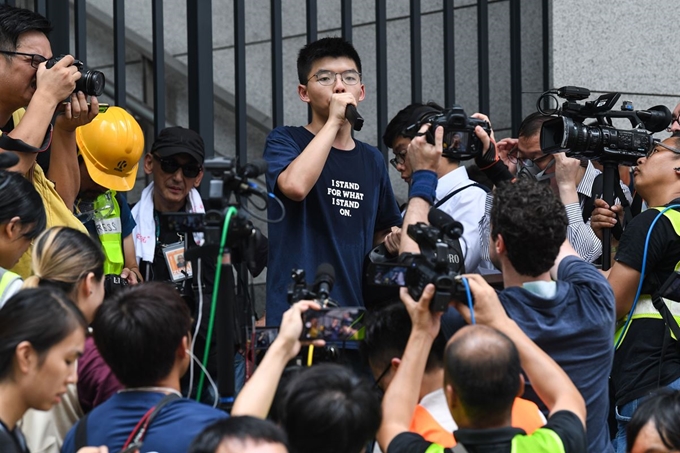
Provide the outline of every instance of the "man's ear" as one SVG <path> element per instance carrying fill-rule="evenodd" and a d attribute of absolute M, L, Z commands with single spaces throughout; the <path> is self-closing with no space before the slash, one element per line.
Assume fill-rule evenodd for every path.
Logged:
<path fill-rule="evenodd" d="M 499 233 L 496 238 L 494 242 L 494 246 L 496 249 L 496 253 L 499 254 L 504 254 L 506 251 L 506 247 L 502 235 Z"/>
<path fill-rule="evenodd" d="M 525 381 L 524 377 L 522 373 L 520 373 L 519 378 L 520 376 L 520 381 L 518 391 L 516 396 L 519 398 L 520 396 L 521 398 L 524 393 L 525 387 Z"/>
<path fill-rule="evenodd" d="M 309 103 L 310 101 L 308 94 L 307 86 L 305 85 L 299 84 L 298 87 L 298 94 L 301 100 L 306 103 Z"/>
<path fill-rule="evenodd" d="M 189 353 L 190 347 L 190 343 L 189 334 L 188 334 L 181 338 L 182 339 L 177 349 L 176 354 L 179 359 L 184 359 Z"/>
<path fill-rule="evenodd" d="M 198 175 L 195 179 L 194 184 L 194 188 L 198 188 L 199 187 L 201 182 L 204 175 L 204 171 L 202 168 Z"/>
<path fill-rule="evenodd" d="M 23 227 L 20 217 L 16 216 L 10 219 L 5 225 L 3 229 L 5 234 L 10 241 L 14 241 L 21 236 Z"/>
<path fill-rule="evenodd" d="M 144 157 L 144 170 L 145 174 L 150 175 L 152 174 L 153 170 L 153 157 L 151 153 L 147 153 Z"/>
<path fill-rule="evenodd" d="M 401 363 L 401 358 L 395 357 L 393 357 L 390 362 L 392 370 L 395 374 L 398 369 Z"/>
<path fill-rule="evenodd" d="M 459 400 L 456 392 L 454 388 L 450 384 L 446 384 L 444 388 L 446 400 L 447 400 L 449 408 L 454 408 L 458 406 L 459 404 Z"/>

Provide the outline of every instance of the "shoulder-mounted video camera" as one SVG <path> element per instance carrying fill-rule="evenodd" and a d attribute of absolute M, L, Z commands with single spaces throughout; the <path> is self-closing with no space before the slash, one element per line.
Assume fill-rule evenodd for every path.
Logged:
<path fill-rule="evenodd" d="M 457 160 L 465 160 L 473 158 L 482 152 L 483 146 L 480 140 L 474 132 L 475 126 L 481 126 L 489 135 L 491 131 L 489 122 L 468 116 L 460 105 L 455 105 L 450 108 L 441 110 L 432 106 L 424 112 L 417 122 L 405 128 L 401 133 L 404 137 L 413 138 L 417 136 L 421 127 L 425 124 L 432 124 L 425 135 L 428 142 L 434 146 L 434 132 L 439 125 L 444 128 L 443 146 L 442 155 Z"/>
<path fill-rule="evenodd" d="M 452 299 L 467 300 L 465 289 L 457 277 L 465 272 L 463 255 L 459 240 L 463 232 L 463 226 L 439 209 L 432 208 L 427 216 L 431 225 L 420 222 L 407 227 L 407 234 L 420 246 L 421 254 L 402 254 L 397 263 L 389 262 L 381 262 L 373 257 L 366 268 L 365 281 L 367 285 L 381 286 L 385 287 L 406 286 L 412 299 L 418 300 L 427 284 L 431 283 L 435 284 L 435 294 L 430 304 L 431 311 L 445 311 Z"/>
<path fill-rule="evenodd" d="M 543 93 L 537 102 L 537 109 L 545 115 L 556 117 L 543 123 L 541 130 L 540 141 L 542 151 L 546 153 L 566 152 L 567 156 L 591 160 L 612 161 L 619 164 L 632 166 L 651 149 L 655 142 L 652 133 L 662 131 L 670 124 L 672 117 L 668 108 L 662 105 L 652 107 L 647 110 L 634 110 L 631 101 L 623 101 L 620 111 L 612 110 L 621 95 L 620 93 L 606 93 L 594 100 L 580 105 L 579 101 L 590 97 L 590 90 L 580 87 L 566 86 L 561 88 Z M 629 120 L 634 129 L 630 130 L 623 130 L 613 127 L 612 118 L 624 118 Z M 588 118 L 596 119 L 596 124 L 590 125 L 582 124 Z M 567 100 L 560 106 L 557 96 Z M 552 102 L 555 108 L 543 108 Z"/>

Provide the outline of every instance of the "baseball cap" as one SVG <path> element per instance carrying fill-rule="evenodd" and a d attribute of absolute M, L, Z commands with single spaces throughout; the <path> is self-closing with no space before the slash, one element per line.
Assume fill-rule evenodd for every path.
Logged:
<path fill-rule="evenodd" d="M 164 158 L 184 153 L 189 155 L 202 165 L 205 157 L 204 142 L 201 136 L 196 131 L 178 126 L 165 128 L 161 131 L 151 147 L 151 153 L 155 153 L 160 157 Z"/>

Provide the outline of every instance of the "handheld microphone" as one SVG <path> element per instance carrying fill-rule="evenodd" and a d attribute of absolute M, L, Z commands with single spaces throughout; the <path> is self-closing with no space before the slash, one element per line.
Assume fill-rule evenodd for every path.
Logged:
<path fill-rule="evenodd" d="M 328 300 L 335 281 L 335 272 L 333 266 L 328 263 L 322 263 L 317 267 L 315 279 L 313 286 L 314 291 L 317 295 L 319 300 L 324 301 Z"/>
<path fill-rule="evenodd" d="M 7 152 L 0 153 L 0 169 L 4 169 L 12 167 L 19 163 L 19 157 L 13 152 L 5 151 Z"/>
<path fill-rule="evenodd" d="M 240 171 L 240 176 L 247 178 L 255 178 L 266 172 L 268 168 L 268 162 L 263 159 L 256 159 L 251 162 L 247 163 Z"/>
<path fill-rule="evenodd" d="M 643 110 L 637 111 L 637 115 L 643 123 L 645 128 L 646 129 L 651 132 L 659 132 L 663 131 L 668 127 L 672 120 L 672 115 L 669 109 L 663 105 L 660 105 L 649 108 L 648 110 Z"/>
<path fill-rule="evenodd" d="M 346 110 L 345 114 L 346 118 L 350 123 L 353 127 L 354 130 L 359 131 L 362 129 L 364 123 L 364 119 L 358 112 L 356 108 L 353 104 L 349 104 L 346 106 Z"/>
<path fill-rule="evenodd" d="M 429 223 L 453 239 L 459 239 L 463 234 L 463 227 L 461 223 L 455 220 L 449 215 L 443 211 L 437 208 L 431 208 L 428 214 L 428 219 Z"/>

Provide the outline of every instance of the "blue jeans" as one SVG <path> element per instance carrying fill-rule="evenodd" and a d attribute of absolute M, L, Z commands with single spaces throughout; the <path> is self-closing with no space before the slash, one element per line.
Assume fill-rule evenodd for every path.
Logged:
<path fill-rule="evenodd" d="M 636 409 L 648 396 L 644 396 L 620 406 L 615 406 L 615 415 L 617 422 L 618 428 L 616 436 L 613 441 L 613 445 L 616 453 L 626 453 L 626 427 Z M 680 377 L 665 387 L 676 390 L 680 390 Z"/>

